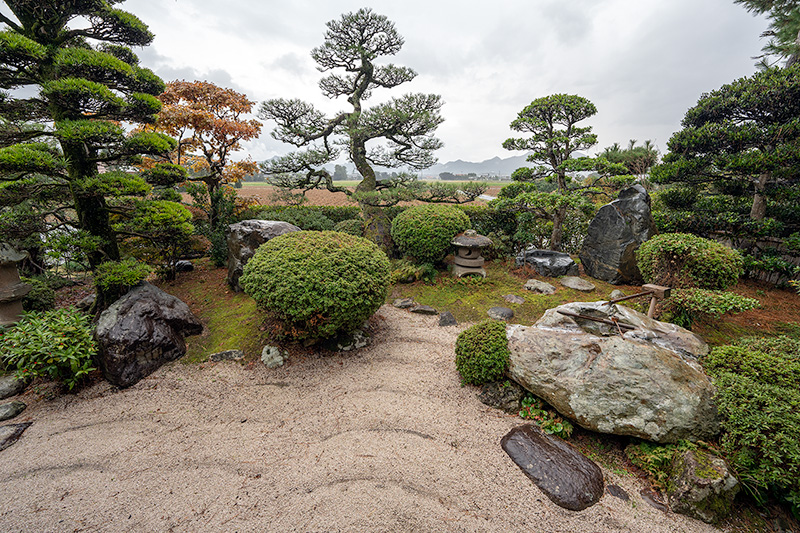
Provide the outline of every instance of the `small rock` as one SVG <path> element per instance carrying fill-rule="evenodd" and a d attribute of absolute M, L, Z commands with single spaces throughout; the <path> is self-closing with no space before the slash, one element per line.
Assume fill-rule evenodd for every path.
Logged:
<path fill-rule="evenodd" d="M 596 289 L 596 286 L 592 283 L 581 278 L 576 276 L 565 276 L 559 280 L 562 286 L 576 290 L 584 292 L 590 292 Z"/>
<path fill-rule="evenodd" d="M 525 299 L 519 296 L 513 295 L 514 294 L 503 295 L 504 300 L 512 304 L 523 304 L 525 301 Z"/>
<path fill-rule="evenodd" d="M 548 498 L 561 507 L 575 511 L 580 511 L 597 503 L 604 493 L 603 473 L 598 466 L 561 439 L 546 434 L 537 427 L 529 424 L 513 428 L 501 441 L 502 448 L 523 471 L 545 494 Z"/>
<path fill-rule="evenodd" d="M 666 513 L 668 509 L 667 505 L 660 500 L 660 496 L 651 490 L 649 489 L 643 489 L 639 492 L 642 499 L 651 506 L 657 509 Z"/>
<path fill-rule="evenodd" d="M 487 314 L 491 318 L 497 320 L 508 320 L 513 318 L 514 314 L 513 310 L 509 308 L 505 307 L 493 307 L 488 310 Z"/>
<path fill-rule="evenodd" d="M 521 401 L 526 391 L 520 385 L 510 380 L 504 380 L 485 384 L 481 388 L 481 392 L 479 395 L 479 400 L 486 405 L 494 408 L 499 409 L 511 414 L 515 414 L 519 413 L 521 405 Z"/>
<path fill-rule="evenodd" d="M 671 510 L 708 523 L 718 523 L 730 514 L 733 501 L 740 488 L 738 480 L 732 476 L 725 461 L 721 458 L 700 450 L 690 450 L 677 457 L 672 466 L 672 475 L 668 484 L 670 488 L 667 497 Z"/>
<path fill-rule="evenodd" d="M 578 267 L 574 260 L 566 253 L 532 248 L 530 248 L 517 255 L 516 260 L 516 266 L 528 265 L 535 269 L 540 275 L 551 277 L 555 277 L 567 275 L 577 275 L 579 271 Z"/>
<path fill-rule="evenodd" d="M 606 485 L 606 492 L 610 495 L 617 498 L 621 499 L 629 502 L 630 498 L 626 491 L 620 487 L 616 485 Z"/>
<path fill-rule="evenodd" d="M 614 289 L 611 293 L 609 299 L 612 300 L 625 297 L 626 296 L 622 291 L 618 289 Z"/>
<path fill-rule="evenodd" d="M 33 423 L 29 422 L 24 423 L 0 426 L 0 450 L 7 448 L 16 442 L 22 434 Z"/>
<path fill-rule="evenodd" d="M 190 261 L 186 260 L 180 260 L 175 263 L 175 272 L 189 272 L 194 270 L 194 265 Z"/>
<path fill-rule="evenodd" d="M 79 301 L 75 306 L 78 310 L 83 311 L 87 311 L 93 307 L 95 303 L 96 299 L 96 293 L 92 293 Z"/>
<path fill-rule="evenodd" d="M 555 293 L 557 289 L 552 285 L 548 283 L 533 279 L 529 279 L 525 284 L 524 289 L 537 293 L 548 295 Z"/>
<path fill-rule="evenodd" d="M 229 360 L 236 361 L 240 360 L 244 358 L 244 353 L 240 350 L 234 349 L 232 350 L 228 350 L 212 354 L 209 356 L 209 360 L 213 362 L 217 362 L 225 360 Z"/>
<path fill-rule="evenodd" d="M 342 351 L 346 352 L 362 348 L 368 345 L 370 341 L 369 335 L 362 331 L 358 330 L 349 333 L 342 333 L 332 338 L 326 339 L 322 344 L 322 348 L 332 351 Z"/>
<path fill-rule="evenodd" d="M 439 327 L 453 326 L 458 324 L 454 316 L 448 311 L 446 311 L 439 314 Z"/>
<path fill-rule="evenodd" d="M 20 401 L 13 401 L 8 403 L 2 404 L 0 406 L 0 421 L 3 421 L 11 419 L 17 416 L 23 412 L 27 406 L 24 402 Z"/>
<path fill-rule="evenodd" d="M 26 388 L 30 381 L 28 380 L 17 378 L 15 374 L 8 374 L 10 375 L 0 376 L 0 400 L 14 396 L 22 392 Z"/>
<path fill-rule="evenodd" d="M 276 368 L 283 365 L 288 357 L 288 353 L 279 349 L 278 347 L 267 345 L 263 347 L 262 352 L 261 361 L 269 368 Z"/>
<path fill-rule="evenodd" d="M 410 312 L 419 314 L 428 315 L 437 315 L 438 311 L 432 307 L 425 305 L 417 305 L 410 308 Z"/>
<path fill-rule="evenodd" d="M 412 307 L 416 304 L 412 298 L 398 298 L 393 301 L 392 305 L 397 308 L 403 309 L 407 309 Z"/>

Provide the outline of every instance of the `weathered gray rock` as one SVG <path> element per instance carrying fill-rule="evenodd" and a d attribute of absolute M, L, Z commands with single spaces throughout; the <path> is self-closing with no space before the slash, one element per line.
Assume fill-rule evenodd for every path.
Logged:
<path fill-rule="evenodd" d="M 618 289 L 614 289 L 610 294 L 609 299 L 612 300 L 625 297 L 625 293 Z"/>
<path fill-rule="evenodd" d="M 529 265 L 541 275 L 551 277 L 556 277 L 568 275 L 578 276 L 579 272 L 578 266 L 573 259 L 568 254 L 554 251 L 529 248 L 517 255 L 516 260 L 516 266 Z"/>
<path fill-rule="evenodd" d="M 25 410 L 27 406 L 24 402 L 20 401 L 14 401 L 4 404 L 0 404 L 0 421 L 8 420 L 14 418 L 20 414 Z"/>
<path fill-rule="evenodd" d="M 597 302 L 574 302 L 549 310 L 531 327 L 515 325 L 508 327 L 510 358 L 509 377 L 547 402 L 563 415 L 589 430 L 605 433 L 633 436 L 661 443 L 675 442 L 680 439 L 708 439 L 719 433 L 719 419 L 714 399 L 715 388 L 695 359 L 708 353 L 708 346 L 696 335 L 673 324 L 659 322 L 624 306 Z M 560 314 L 559 310 L 602 318 L 613 318 L 636 327 L 620 336 L 616 327 Z"/>
<path fill-rule="evenodd" d="M 510 380 L 502 380 L 482 385 L 479 400 L 486 405 L 513 414 L 519 414 L 522 399 L 525 394 L 525 389 L 516 383 Z"/>
<path fill-rule="evenodd" d="M 426 305 L 416 305 L 408 309 L 410 312 L 418 314 L 429 315 L 438 315 L 438 311 L 434 308 L 430 306 Z"/>
<path fill-rule="evenodd" d="M 512 309 L 505 307 L 491 307 L 487 313 L 489 317 L 495 320 L 510 320 L 515 315 Z"/>
<path fill-rule="evenodd" d="M 672 466 L 672 474 L 668 483 L 668 491 L 667 495 L 670 508 L 673 512 L 684 514 L 708 523 L 716 523 L 727 517 L 730 513 L 733 501 L 740 488 L 738 480 L 731 474 L 725 461 L 721 458 L 700 450 L 689 450 L 677 457 Z"/>
<path fill-rule="evenodd" d="M 606 485 L 606 492 L 610 495 L 617 498 L 621 499 L 625 501 L 629 501 L 630 497 L 626 491 L 620 487 L 616 485 Z"/>
<path fill-rule="evenodd" d="M 244 267 L 260 245 L 280 235 L 291 232 L 300 231 L 300 227 L 281 221 L 247 220 L 235 224 L 229 225 L 226 231 L 226 239 L 228 251 L 228 272 L 226 280 L 230 287 L 237 292 L 243 292 L 239 282 Z"/>
<path fill-rule="evenodd" d="M 332 338 L 324 340 L 321 347 L 331 351 L 346 352 L 363 348 L 370 344 L 370 336 L 362 330 L 356 330 L 352 332 L 343 332 Z"/>
<path fill-rule="evenodd" d="M 407 309 L 412 307 L 416 305 L 416 302 L 411 298 L 398 298 L 393 301 L 392 305 L 397 308 L 403 309 Z"/>
<path fill-rule="evenodd" d="M 559 280 L 560 284 L 565 287 L 568 288 L 584 292 L 590 292 L 595 290 L 596 286 L 592 283 L 579 277 L 575 276 L 565 276 Z"/>
<path fill-rule="evenodd" d="M 244 359 L 244 354 L 241 350 L 235 349 L 210 354 L 209 359 L 212 362 L 217 362 L 227 360 L 237 361 Z"/>
<path fill-rule="evenodd" d="M 184 355 L 186 351 L 184 336 L 200 334 L 203 329 L 202 324 L 183 301 L 146 282 L 136 287 L 114 303 L 100 315 L 95 333 L 99 349 L 99 365 L 105 378 L 111 383 L 120 387 L 127 387 L 134 384 L 166 363 Z"/>
<path fill-rule="evenodd" d="M 439 314 L 439 326 L 444 327 L 458 325 L 457 321 L 451 312 L 445 311 Z"/>
<path fill-rule="evenodd" d="M 83 298 L 75 305 L 77 309 L 85 312 L 90 310 L 95 304 L 97 296 L 96 293 L 92 293 Z"/>
<path fill-rule="evenodd" d="M 524 285 L 524 289 L 537 293 L 548 295 L 553 294 L 557 291 L 556 287 L 548 283 L 541 281 L 533 279 L 529 279 Z"/>
<path fill-rule="evenodd" d="M 15 374 L 9 374 L 4 376 L 0 376 L 0 400 L 5 399 L 20 393 L 27 387 L 31 380 L 17 378 Z"/>
<path fill-rule="evenodd" d="M 561 439 L 544 433 L 538 427 L 531 425 L 523 425 L 512 429 L 501 441 L 501 446 L 511 458 L 523 471 L 545 494 L 548 498 L 561 507 L 575 511 L 583 510 L 597 503 L 604 493 L 604 483 L 602 471 L 598 466 Z"/>
<path fill-rule="evenodd" d="M 288 358 L 288 353 L 275 346 L 265 345 L 262 350 L 261 361 L 269 368 L 276 368 L 283 365 Z"/>
<path fill-rule="evenodd" d="M 616 200 L 600 208 L 588 228 L 586 237 L 579 254 L 585 273 L 590 276 L 614 284 L 639 284 L 642 280 L 635 258 L 635 250 L 655 233 L 655 226 L 650 207 L 650 198 L 643 186 L 637 184 L 621 192 Z"/>
<path fill-rule="evenodd" d="M 0 426 L 0 451 L 5 449 L 14 444 L 21 436 L 26 429 L 32 425 L 31 421 L 23 423 Z"/>
<path fill-rule="evenodd" d="M 511 294 L 503 295 L 503 299 L 512 304 L 523 304 L 525 301 L 525 299 L 519 296 Z"/>
<path fill-rule="evenodd" d="M 175 262 L 175 272 L 189 272 L 194 270 L 194 265 L 188 260 L 180 260 Z"/>

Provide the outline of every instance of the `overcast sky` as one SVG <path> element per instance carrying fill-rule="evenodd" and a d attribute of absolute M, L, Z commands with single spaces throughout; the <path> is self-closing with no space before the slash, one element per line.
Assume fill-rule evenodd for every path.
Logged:
<path fill-rule="evenodd" d="M 375 101 L 410 91 L 441 94 L 445 121 L 436 132 L 446 146 L 436 153 L 441 163 L 458 159 L 472 161 L 519 155 L 502 149 L 502 141 L 513 135 L 508 125 L 531 100 L 554 93 L 578 94 L 594 102 L 599 113 L 585 122 L 599 135 L 598 149 L 619 141 L 652 139 L 663 153 L 670 135 L 677 130 L 685 112 L 701 94 L 754 72 L 753 59 L 764 43 L 758 37 L 768 24 L 729 0 L 540 0 L 450 1 L 420 0 L 356 2 L 343 0 L 313 1 L 305 0 L 129 0 L 118 6 L 139 16 L 156 35 L 153 45 L 138 52 L 142 63 L 165 79 L 207 80 L 243 92 L 256 102 L 275 97 L 299 97 L 331 113 L 348 107 L 345 100 L 331 101 L 322 96 L 316 84 L 321 76 L 309 52 L 322 43 L 326 22 L 365 5 L 389 18 L 406 41 L 401 52 L 387 61 L 413 68 L 419 74 L 412 83 L 375 93 Z M 290 150 L 268 135 L 275 125 L 267 122 L 260 138 L 246 147 L 254 159 L 261 160 Z"/>

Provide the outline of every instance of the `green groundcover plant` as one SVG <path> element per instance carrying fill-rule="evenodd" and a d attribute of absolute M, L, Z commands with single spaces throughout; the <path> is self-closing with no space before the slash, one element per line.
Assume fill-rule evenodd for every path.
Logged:
<path fill-rule="evenodd" d="M 457 338 L 455 348 L 456 357 L 455 362 L 463 384 L 480 385 L 498 380 L 503 377 L 509 364 L 510 353 L 507 340 L 505 323 L 488 319 L 473 326 L 463 331 Z"/>
<path fill-rule="evenodd" d="M 45 377 L 61 382 L 71 390 L 90 372 L 94 370 L 93 359 L 96 353 L 96 346 L 93 339 L 90 318 L 72 308 L 26 313 L 17 324 L 5 330 L 0 330 L 0 350 L 5 365 L 16 369 L 17 375 L 22 378 Z"/>

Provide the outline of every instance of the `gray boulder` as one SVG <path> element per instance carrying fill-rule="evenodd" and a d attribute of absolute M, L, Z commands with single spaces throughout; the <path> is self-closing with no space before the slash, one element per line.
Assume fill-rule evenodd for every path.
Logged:
<path fill-rule="evenodd" d="M 495 320 L 509 320 L 514 317 L 514 313 L 512 309 L 505 307 L 493 307 L 488 310 L 487 313 L 489 317 Z"/>
<path fill-rule="evenodd" d="M 449 311 L 445 311 L 439 314 L 439 326 L 443 327 L 459 325 L 457 321 L 453 314 Z"/>
<path fill-rule="evenodd" d="M 186 351 L 184 336 L 200 334 L 203 329 L 202 324 L 183 301 L 146 282 L 136 287 L 114 303 L 100 315 L 95 334 L 99 349 L 99 365 L 105 378 L 111 383 L 120 387 L 127 387 L 134 384 L 166 363 L 184 355 Z"/>
<path fill-rule="evenodd" d="M 4 376 L 0 376 L 0 400 L 14 396 L 22 392 L 27 387 L 31 380 L 28 380 L 19 378 L 14 374 L 9 374 Z"/>
<path fill-rule="evenodd" d="M 523 471 L 545 494 L 551 501 L 564 508 L 575 511 L 580 511 L 597 503 L 604 493 L 604 481 L 601 469 L 593 462 L 581 454 L 568 444 L 559 438 L 546 434 L 532 424 L 513 428 L 501 441 L 502 448 Z"/>
<path fill-rule="evenodd" d="M 226 281 L 235 292 L 242 292 L 242 288 L 239 284 L 239 279 L 242 275 L 244 266 L 255 253 L 256 249 L 261 245 L 275 237 L 289 232 L 300 231 L 299 227 L 289 223 L 280 221 L 252 220 L 246 220 L 235 224 L 229 225 L 226 231 L 226 237 L 228 253 L 228 272 Z"/>
<path fill-rule="evenodd" d="M 591 431 L 636 437 L 660 443 L 670 443 L 682 439 L 709 439 L 719 432 L 719 420 L 714 397 L 715 389 L 696 359 L 708 353 L 708 346 L 696 335 L 675 325 L 657 321 L 626 307 L 599 302 L 574 302 L 549 310 L 531 327 L 516 325 L 508 327 L 510 358 L 509 376 L 532 393 L 542 398 L 564 416 Z M 563 315 L 559 311 L 615 320 L 636 327 L 620 336 L 616 326 Z"/>
<path fill-rule="evenodd" d="M 689 450 L 678 456 L 672 466 L 672 474 L 668 483 L 669 490 L 667 495 L 670 509 L 674 512 L 687 515 L 708 523 L 718 523 L 730 514 L 734 498 L 741 488 L 738 480 L 731 474 L 725 461 L 721 458 L 700 450 Z"/>
<path fill-rule="evenodd" d="M 556 277 L 568 275 L 577 276 L 579 272 L 577 264 L 571 258 L 568 254 L 560 252 L 532 248 L 528 248 L 516 256 L 516 266 L 529 265 L 541 275 L 551 277 Z"/>
<path fill-rule="evenodd" d="M 25 410 L 27 406 L 24 402 L 20 401 L 13 401 L 5 404 L 0 404 L 0 421 L 10 420 L 10 419 L 14 418 L 20 414 Z"/>
<path fill-rule="evenodd" d="M 524 289 L 536 293 L 548 295 L 555 293 L 557 289 L 552 285 L 548 283 L 541 281 L 533 279 L 529 279 L 524 285 Z"/>
<path fill-rule="evenodd" d="M 585 273 L 590 276 L 614 284 L 639 284 L 643 281 L 636 263 L 635 250 L 655 233 L 655 226 L 650 207 L 651 203 L 650 198 L 643 186 L 637 184 L 621 192 L 616 200 L 600 208 L 595 217 L 590 224 L 579 255 Z"/>
<path fill-rule="evenodd" d="M 12 424 L 0 426 L 0 451 L 16 443 L 26 429 L 32 425 L 32 422 L 24 422 L 26 423 Z"/>
<path fill-rule="evenodd" d="M 592 283 L 577 276 L 565 276 L 559 280 L 560 284 L 565 287 L 583 292 L 590 292 L 595 290 L 596 286 Z"/>

